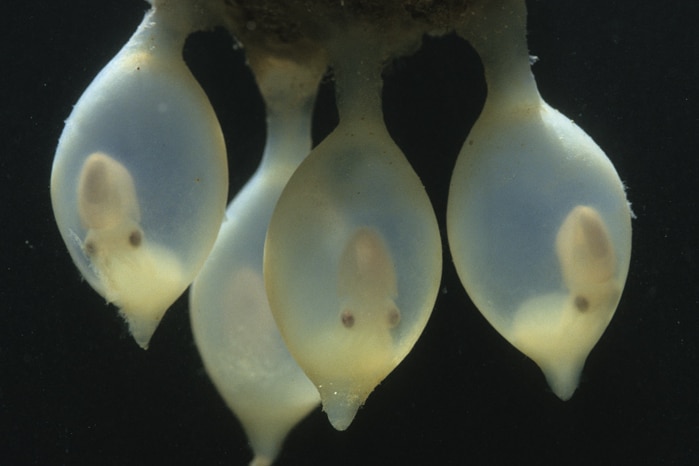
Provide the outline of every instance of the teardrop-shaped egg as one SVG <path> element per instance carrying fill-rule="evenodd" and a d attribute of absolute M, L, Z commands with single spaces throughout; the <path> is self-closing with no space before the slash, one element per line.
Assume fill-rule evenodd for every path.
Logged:
<path fill-rule="evenodd" d="M 325 69 L 324 56 L 316 51 L 307 53 L 302 60 L 280 59 L 248 46 L 248 59 L 267 107 L 267 141 L 261 165 L 251 179 L 232 201 L 211 254 L 193 284 L 190 293 L 190 315 L 194 337 L 208 373 L 219 392 L 244 427 L 254 453 L 251 466 L 266 466 L 274 461 L 288 432 L 320 402 L 319 393 L 288 351 L 273 318 L 266 295 L 262 272 L 264 239 L 272 212 L 281 192 L 292 173 L 311 149 L 310 127 L 313 105 L 318 84 Z"/>
<path fill-rule="evenodd" d="M 134 35 L 92 82 L 73 109 L 61 136 L 54 160 L 51 179 L 51 197 L 57 224 L 73 260 L 90 285 L 110 302 L 118 306 L 138 344 L 145 348 L 166 310 L 192 281 L 209 252 L 218 231 L 224 210 L 227 192 L 227 164 L 225 147 L 219 124 L 206 96 L 182 60 L 181 51 L 187 33 L 169 9 L 154 9 L 148 13 Z"/>
<path fill-rule="evenodd" d="M 333 426 L 340 430 L 346 429 L 370 393 L 410 351 L 426 324 L 435 301 L 441 276 L 441 242 L 435 215 L 421 182 L 389 135 L 382 118 L 380 96 L 380 61 L 370 54 L 374 43 L 365 39 L 366 31 L 358 30 L 343 39 L 342 53 L 336 53 L 336 74 L 340 122 L 337 128 L 315 148 L 290 179 L 276 206 L 267 235 L 264 263 L 265 282 L 272 311 L 290 351 L 320 392 L 324 410 Z"/>
<path fill-rule="evenodd" d="M 450 188 L 447 216 L 449 244 L 458 274 L 471 299 L 499 333 L 538 364 L 545 374 L 553 391 L 562 399 L 569 399 L 576 388 L 585 359 L 604 331 L 616 308 L 629 267 L 631 243 L 630 209 L 618 174 L 605 154 L 589 136 L 570 120 L 546 104 L 540 96 L 530 70 L 524 30 L 526 11 L 523 0 L 483 3 L 465 35 L 482 56 L 489 92 L 483 111 L 468 136 L 455 165 Z"/>

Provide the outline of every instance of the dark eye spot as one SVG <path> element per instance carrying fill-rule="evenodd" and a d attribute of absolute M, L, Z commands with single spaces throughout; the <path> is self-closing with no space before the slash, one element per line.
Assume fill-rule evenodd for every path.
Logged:
<path fill-rule="evenodd" d="M 139 230 L 135 230 L 130 233 L 129 238 L 129 242 L 133 247 L 137 247 L 141 245 L 142 239 L 142 234 Z"/>
<path fill-rule="evenodd" d="M 393 328 L 397 326 L 400 321 L 401 317 L 400 312 L 397 308 L 393 307 L 388 313 L 388 320 L 389 328 Z"/>
<path fill-rule="evenodd" d="M 352 328 L 355 322 L 355 318 L 353 314 L 350 310 L 344 310 L 341 314 L 341 320 L 344 327 L 348 328 Z"/>
<path fill-rule="evenodd" d="M 86 241 L 84 244 L 84 250 L 87 255 L 90 256 L 94 255 L 96 252 L 96 247 L 93 241 Z"/>
<path fill-rule="evenodd" d="M 583 296 L 576 296 L 574 300 L 574 304 L 577 310 L 581 312 L 586 312 L 589 308 L 590 304 L 587 298 Z"/>

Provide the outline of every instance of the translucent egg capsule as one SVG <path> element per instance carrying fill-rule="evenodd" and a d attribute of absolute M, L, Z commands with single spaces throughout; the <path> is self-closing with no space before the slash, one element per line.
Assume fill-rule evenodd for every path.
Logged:
<path fill-rule="evenodd" d="M 340 121 L 338 127 L 316 147 L 291 178 L 276 206 L 267 235 L 264 262 L 265 283 L 272 311 L 290 351 L 320 392 L 324 410 L 335 429 L 345 430 L 370 393 L 409 352 L 427 322 L 437 294 L 441 273 L 441 243 L 435 216 L 422 184 L 386 130 L 381 113 L 381 56 L 369 30 L 349 30 L 330 52 L 335 72 Z"/>
<path fill-rule="evenodd" d="M 630 210 L 622 184 L 611 162 L 590 137 L 570 120 L 546 104 L 540 96 L 531 72 L 525 36 L 526 10 L 524 0 L 499 0 L 477 4 L 463 34 L 477 50 L 483 62 L 489 93 L 482 113 L 472 129 L 456 162 L 451 183 L 447 213 L 448 239 L 457 271 L 470 297 L 489 322 L 511 343 L 534 360 L 542 369 L 552 390 L 562 399 L 569 399 L 575 391 L 585 359 L 603 333 L 617 306 L 628 271 L 631 246 Z"/>
<path fill-rule="evenodd" d="M 325 61 L 317 51 L 299 61 L 259 55 L 248 47 L 248 57 L 266 103 L 268 118 L 267 143 L 260 168 L 228 207 L 226 217 L 211 254 L 193 284 L 190 295 L 190 314 L 195 340 L 209 375 L 223 398 L 242 423 L 255 454 L 251 465 L 261 466 L 270 464 L 276 457 L 289 430 L 319 404 L 320 398 L 317 390 L 288 352 L 271 314 L 264 286 L 262 270 L 264 239 L 273 209 L 282 190 L 294 170 L 311 149 L 310 129 L 314 98 L 319 81 L 325 69 Z"/>
<path fill-rule="evenodd" d="M 192 281 L 212 246 L 224 212 L 227 189 L 227 162 L 223 137 L 215 115 L 204 93 L 190 73 L 181 56 L 185 37 L 204 19 L 190 11 L 190 2 L 178 1 L 159 8 L 158 3 L 145 17 L 135 34 L 94 80 L 81 97 L 67 121 L 56 151 L 51 178 L 51 197 L 57 224 L 73 260 L 90 285 L 110 302 L 119 307 L 136 342 L 145 349 L 166 310 Z"/>

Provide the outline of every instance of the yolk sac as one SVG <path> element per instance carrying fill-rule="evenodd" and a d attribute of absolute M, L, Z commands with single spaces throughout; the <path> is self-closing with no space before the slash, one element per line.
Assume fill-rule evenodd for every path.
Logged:
<path fill-rule="evenodd" d="M 227 158 L 220 126 L 206 96 L 189 71 L 181 57 L 182 46 L 190 30 L 181 27 L 182 17 L 189 18 L 187 10 L 153 8 L 146 16 L 136 32 L 115 58 L 100 72 L 81 97 L 67 121 L 55 155 L 51 179 L 51 197 L 57 224 L 74 262 L 92 287 L 121 310 L 137 343 L 144 349 L 167 309 L 193 280 L 213 245 L 224 211 L 227 192 Z"/>
<path fill-rule="evenodd" d="M 340 122 L 336 129 L 315 148 L 290 179 L 276 206 L 267 235 L 264 262 L 265 283 L 272 311 L 290 351 L 320 392 L 324 410 L 333 426 L 340 430 L 346 429 L 374 387 L 389 374 L 411 349 L 425 326 L 435 301 L 441 276 L 441 241 L 434 212 L 422 184 L 386 130 L 381 111 L 381 48 L 368 30 L 347 28 L 328 49 L 335 72 Z"/>
<path fill-rule="evenodd" d="M 540 96 L 531 71 L 525 35 L 526 11 L 524 0 L 507 0 L 499 2 L 480 2 L 462 33 L 478 51 L 485 69 L 488 94 L 482 113 L 467 138 L 455 166 L 450 188 L 447 217 L 449 243 L 458 274 L 471 299 L 497 331 L 540 366 L 555 394 L 563 400 L 569 399 L 575 391 L 585 359 L 603 333 L 617 306 L 629 267 L 631 244 L 631 214 L 622 183 L 609 159 L 588 135 L 567 118 L 546 104 Z"/>
<path fill-rule="evenodd" d="M 317 86 L 325 70 L 325 59 L 317 52 L 302 62 L 267 56 L 260 57 L 249 46 L 248 57 L 266 104 L 268 127 L 267 142 L 261 165 L 251 179 L 231 203 L 211 254 L 192 286 L 190 297 L 190 315 L 195 340 L 209 375 L 227 404 L 240 420 L 246 432 L 255 455 L 251 465 L 262 466 L 270 464 L 276 457 L 289 430 L 319 404 L 320 398 L 317 390 L 289 353 L 276 326 L 267 300 L 262 273 L 264 239 L 272 212 L 281 192 L 292 173 L 311 149 L 311 119 Z"/>

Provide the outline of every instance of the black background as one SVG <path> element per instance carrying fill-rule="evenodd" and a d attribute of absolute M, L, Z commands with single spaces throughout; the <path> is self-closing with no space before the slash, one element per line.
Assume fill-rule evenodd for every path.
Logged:
<path fill-rule="evenodd" d="M 529 1 L 530 52 L 541 59 L 533 68 L 543 97 L 586 130 L 609 155 L 627 186 L 635 214 L 631 271 L 616 317 L 588 359 L 579 389 L 566 404 L 551 394 L 538 368 L 497 334 L 477 312 L 458 281 L 445 243 L 444 285 L 427 328 L 407 359 L 376 389 L 347 432 L 335 432 L 317 409 L 289 435 L 278 465 L 497 464 L 699 464 L 699 292 L 697 196 L 699 37 L 696 33 L 699 1 L 642 2 L 629 0 Z M 208 380 L 192 339 L 185 298 L 169 310 L 145 353 L 135 345 L 117 313 L 80 278 L 55 227 L 49 199 L 49 177 L 53 153 L 65 119 L 85 87 L 131 35 L 148 5 L 139 0 L 8 1 L 0 5 L 0 232 L 0 465 L 69 465 L 246 464 L 251 457 L 243 432 Z M 463 41 L 450 37 L 430 40 L 416 56 L 399 60 L 385 76 L 384 104 L 387 127 L 425 183 L 443 229 L 449 178 L 456 155 L 484 100 L 485 88 L 477 55 Z M 195 35 L 188 43 L 184 55 L 213 102 L 226 136 L 231 170 L 231 196 L 239 189 L 258 163 L 265 137 L 263 106 L 241 56 L 224 33 Z M 326 82 L 319 96 L 314 139 L 318 140 L 336 123 L 331 83 Z"/>

